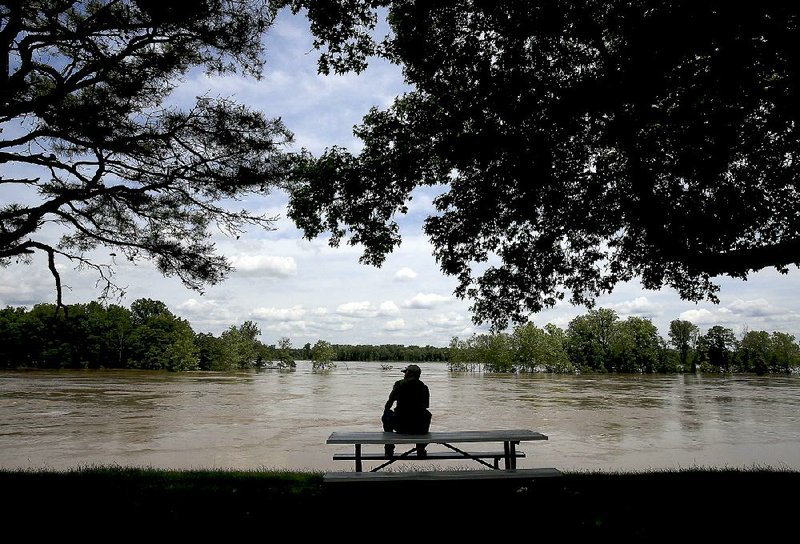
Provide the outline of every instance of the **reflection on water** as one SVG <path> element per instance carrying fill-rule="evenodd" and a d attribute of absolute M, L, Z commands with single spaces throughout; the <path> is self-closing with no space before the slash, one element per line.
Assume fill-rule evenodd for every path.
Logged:
<path fill-rule="evenodd" d="M 68 371 L 0 372 L 0 468 L 64 468 L 100 464 L 186 468 L 214 467 L 233 468 L 352 469 L 349 463 L 331 461 L 332 453 L 348 449 L 324 444 L 327 437 L 334 430 L 380 430 L 380 412 L 399 371 L 381 369 L 379 364 L 347 362 L 328 372 L 314 373 L 307 362 L 300 362 L 296 371 L 173 374 L 135 371 Z M 721 466 L 767 466 L 800 469 L 800 377 L 622 376 L 498 375 L 448 372 L 443 364 L 420 364 L 431 391 L 432 430 L 462 430 L 500 428 L 528 428 L 549 435 L 548 441 L 520 445 L 529 457 L 518 462 L 521 467 L 552 466 L 567 470 L 611 470 Z"/>

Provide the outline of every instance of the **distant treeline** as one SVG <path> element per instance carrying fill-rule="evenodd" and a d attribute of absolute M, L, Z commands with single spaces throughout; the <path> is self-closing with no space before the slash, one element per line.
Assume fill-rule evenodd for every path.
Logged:
<path fill-rule="evenodd" d="M 574 318 L 565 330 L 551 324 L 541 328 L 529 323 L 508 333 L 475 334 L 466 339 L 453 338 L 448 348 L 410 345 L 333 345 L 323 339 L 296 349 L 288 337 L 281 338 L 275 346 L 260 342 L 260 329 L 251 321 L 231 326 L 218 336 L 194 332 L 188 322 L 172 314 L 163 302 L 139 298 L 128 308 L 94 302 L 58 308 L 51 304 L 39 304 L 29 310 L 23 307 L 0 308 L 0 368 L 128 368 L 178 371 L 187 370 L 228 370 L 256 368 L 266 365 L 294 368 L 296 360 L 311 360 L 315 369 L 329 368 L 339 361 L 447 362 L 451 371 L 480 370 L 495 372 L 602 372 L 635 373 L 709 372 L 788 373 L 800 369 L 800 347 L 793 336 L 785 333 L 747 330 L 737 336 L 732 329 L 713 325 L 704 335 L 689 321 L 672 320 L 667 340 L 659 336 L 656 326 L 647 318 L 633 317 L 621 320 L 613 310 L 600 308 Z"/>
<path fill-rule="evenodd" d="M 232 325 L 218 336 L 194 332 L 189 323 L 171 313 L 163 302 L 149 299 L 140 299 L 133 302 L 129 309 L 118 305 L 104 305 L 96 302 L 70 305 L 58 309 L 52 304 L 37 304 L 30 310 L 23 307 L 7 307 L 0 310 L 0 368 L 124 368 L 180 371 L 187 370 L 227 370 L 256 368 L 266 365 L 294 368 L 296 360 L 312 360 L 315 368 L 330 368 L 333 361 L 447 361 L 448 348 L 390 345 L 333 345 L 323 340 L 295 349 L 288 337 L 281 338 L 276 345 L 266 345 L 259 340 L 260 330 L 251 320 L 239 325 Z"/>
<path fill-rule="evenodd" d="M 423 346 L 412 345 L 408 346 L 395 344 L 371 345 L 341 345 L 333 344 L 332 346 L 335 351 L 334 361 L 375 361 L 386 362 L 390 361 L 407 362 L 448 362 L 449 348 L 436 347 L 427 345 Z M 310 359 L 310 356 L 303 358 Z"/>
<path fill-rule="evenodd" d="M 97 302 L 70 305 L 58 309 L 52 304 L 39 304 L 28 310 L 22 307 L 10 307 L 0 310 L 0 366 L 8 368 L 125 368 L 182 371 L 187 370 L 225 370 L 253 367 L 272 360 L 291 361 L 291 354 L 284 348 L 263 345 L 257 338 L 261 332 L 251 321 L 239 326 L 232 326 L 218 337 L 209 334 L 195 333 L 187 321 L 172 314 L 163 302 L 140 298 L 131 304 L 130 309 L 115 305 L 103 305 Z"/>
<path fill-rule="evenodd" d="M 613 310 L 600 308 L 574 318 L 565 331 L 551 324 L 541 328 L 529 323 L 514 329 L 512 333 L 474 335 L 468 339 L 453 338 L 450 344 L 449 363 L 451 370 L 483 370 L 501 372 L 533 372 L 538 371 L 567 373 L 586 372 L 647 373 L 701 372 L 786 373 L 796 371 L 800 366 L 800 347 L 793 336 L 785 333 L 747 330 L 737 337 L 733 330 L 716 325 L 701 335 L 697 326 L 688 321 L 676 319 L 671 322 L 667 341 L 659 336 L 656 326 L 648 318 L 630 317 L 622 321 Z"/>

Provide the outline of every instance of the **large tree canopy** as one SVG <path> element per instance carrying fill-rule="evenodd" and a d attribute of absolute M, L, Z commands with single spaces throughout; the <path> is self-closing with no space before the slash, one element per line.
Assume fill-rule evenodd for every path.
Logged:
<path fill-rule="evenodd" d="M 371 110 L 356 131 L 365 146 L 357 156 L 334 146 L 319 157 L 303 156 L 296 166 L 290 215 L 312 237 L 330 230 L 333 245 L 345 237 L 366 247 L 363 260 L 377 265 L 400 241 L 396 220 L 417 186 L 438 185 L 445 189 L 424 227 L 443 271 L 458 278 L 457 295 L 474 299 L 474 319 L 504 326 L 568 297 L 575 304 L 589 304 L 620 282 L 639 277 L 645 288 L 673 287 L 686 300 L 716 299 L 716 276 L 745 277 L 752 271 L 772 266 L 783 272 L 800 260 L 800 200 L 798 193 L 800 118 L 800 6 L 786 2 L 628 1 L 521 0 L 349 1 L 347 16 L 316 1 L 292 3 L 307 8 L 324 52 L 321 69 L 361 69 L 367 55 L 378 52 L 403 66 L 406 81 L 414 87 L 385 111 Z M 393 34 L 380 43 L 368 42 L 376 4 L 386 7 Z"/>
<path fill-rule="evenodd" d="M 209 241 L 209 226 L 216 224 L 233 234 L 248 224 L 270 227 L 272 219 L 237 211 L 219 202 L 251 192 L 266 193 L 281 177 L 286 165 L 282 148 L 292 137 L 281 123 L 224 98 L 199 97 L 195 105 L 185 110 L 170 105 L 169 96 L 190 69 L 201 66 L 214 73 L 238 71 L 258 78 L 262 67 L 261 33 L 273 22 L 276 9 L 264 0 L 194 0 L 188 3 L 157 0 L 19 0 L 0 3 L 0 265 L 30 262 L 35 251 L 47 254 L 61 303 L 61 283 L 55 261 L 62 259 L 98 270 L 107 287 L 113 287 L 111 261 L 100 260 L 91 251 L 101 245 L 128 259 L 152 258 L 165 275 L 177 275 L 187 286 L 197 289 L 221 280 L 231 267 Z M 44 225 L 60 224 L 61 239 L 44 236 Z"/>

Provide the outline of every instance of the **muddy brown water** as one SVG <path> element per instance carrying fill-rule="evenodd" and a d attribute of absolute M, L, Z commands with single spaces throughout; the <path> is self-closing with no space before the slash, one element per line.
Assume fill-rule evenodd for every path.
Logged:
<path fill-rule="evenodd" d="M 266 370 L 229 373 L 168 373 L 141 371 L 0 371 L 0 468 L 42 468 L 61 469 L 100 465 L 112 465 L 186 469 L 205 468 L 352 470 L 352 463 L 332 460 L 332 453 L 349 451 L 349 447 L 325 445 L 330 432 L 348 430 L 379 430 L 382 407 L 404 364 L 395 363 L 385 370 L 379 363 L 341 362 L 331 371 L 313 372 L 308 362 L 300 361 L 295 371 Z M 701 467 L 767 467 L 800 470 L 800 376 L 783 376 L 587 375 L 581 376 L 450 373 L 443 364 L 422 363 L 422 379 L 431 387 L 432 430 L 529 429 L 547 434 L 549 441 L 522 443 L 519 448 L 528 454 L 519 467 L 553 466 L 564 470 L 638 470 Z M 481 468 L 472 462 L 455 461 L 436 464 Z M 499 445 L 472 445 L 477 449 L 494 448 Z"/>

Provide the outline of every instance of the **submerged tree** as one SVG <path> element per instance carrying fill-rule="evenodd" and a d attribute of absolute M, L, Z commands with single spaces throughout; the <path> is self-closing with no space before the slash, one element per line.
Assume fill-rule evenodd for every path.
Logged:
<path fill-rule="evenodd" d="M 504 328 L 510 319 L 518 321 L 568 296 L 573 303 L 591 305 L 597 296 L 611 291 L 617 283 L 638 277 L 647 290 L 670 285 L 686 300 L 716 299 L 718 275 L 745 277 L 752 271 L 772 266 L 782 272 L 800 260 L 800 208 L 798 156 L 800 149 L 800 64 L 795 46 L 800 40 L 800 8 L 795 3 L 765 2 L 752 3 L 634 0 L 616 2 L 448 0 L 434 3 L 405 0 L 326 2 L 292 1 L 294 8 L 306 7 L 322 51 L 321 70 L 361 70 L 369 55 L 376 52 L 403 66 L 406 81 L 414 88 L 385 110 L 372 109 L 355 132 L 365 143 L 359 155 L 332 146 L 320 158 L 305 154 L 296 165 L 290 215 L 310 238 L 329 230 L 334 246 L 344 238 L 365 248 L 362 261 L 378 265 L 401 240 L 395 215 L 405 213 L 413 191 L 422 185 L 444 188 L 425 227 L 443 272 L 458 278 L 457 295 L 474 299 L 474 318 Z M 392 35 L 379 44 L 369 40 L 377 6 L 387 6 Z M 474 266 L 497 257 L 489 266 Z"/>
<path fill-rule="evenodd" d="M 533 371 L 542 369 L 548 372 L 557 372 L 561 373 L 574 371 L 574 367 L 570 361 L 564 346 L 565 336 L 562 330 L 551 324 L 547 324 L 543 329 L 536 326 L 532 323 L 516 328 L 512 334 L 514 353 L 518 368 L 522 371 Z"/>
<path fill-rule="evenodd" d="M 652 373 L 658 366 L 662 350 L 662 344 L 657 328 L 649 319 L 640 317 L 630 316 L 626 320 L 617 322 L 611 342 L 611 351 L 615 372 L 627 372 Z"/>
<path fill-rule="evenodd" d="M 670 322 L 669 335 L 670 342 L 673 346 L 678 351 L 680 363 L 685 372 L 691 356 L 691 364 L 690 373 L 696 373 L 697 369 L 697 357 L 692 354 L 696 345 L 699 329 L 695 324 L 685 320 L 675 319 Z"/>
<path fill-rule="evenodd" d="M 578 316 L 571 320 L 566 331 L 566 348 L 571 361 L 580 369 L 607 372 L 614 371 L 614 360 L 612 354 L 612 343 L 619 318 L 615 311 L 607 308 L 598 308 L 590 311 L 586 314 Z"/>
<path fill-rule="evenodd" d="M 149 299 L 138 299 L 131 304 L 131 317 L 132 329 L 129 336 L 130 354 L 129 366 L 142 369 L 180 371 L 200 369 L 195 342 L 195 336 L 188 321 L 177 317 L 171 313 L 163 302 Z"/>
<path fill-rule="evenodd" d="M 327 370 L 336 367 L 336 363 L 333 362 L 333 358 L 336 354 L 336 351 L 329 342 L 319 339 L 310 350 L 310 358 L 312 362 L 312 370 Z"/>
<path fill-rule="evenodd" d="M 735 355 L 738 345 L 734 332 L 729 328 L 718 325 L 709 328 L 705 335 L 701 335 L 698 339 L 698 351 L 700 352 L 701 362 L 706 364 L 712 371 L 721 371 L 725 372 L 729 371 Z"/>
<path fill-rule="evenodd" d="M 772 350 L 771 365 L 771 369 L 776 372 L 790 373 L 792 369 L 800 366 L 800 348 L 793 335 L 776 331 L 771 334 L 771 344 Z"/>
<path fill-rule="evenodd" d="M 286 337 L 281 337 L 278 342 L 277 349 L 277 354 L 278 366 L 282 368 L 296 368 L 296 363 L 292 351 L 292 346 L 290 338 Z"/>
<path fill-rule="evenodd" d="M 244 369 L 257 367 L 263 362 L 262 355 L 264 346 L 258 338 L 262 332 L 254 322 L 247 320 L 240 326 L 232 325 L 220 335 L 219 340 L 223 348 L 224 366 L 229 369 Z"/>
<path fill-rule="evenodd" d="M 0 3 L 0 161 L 3 165 L 0 183 L 6 197 L 0 205 L 0 265 L 30 264 L 36 251 L 46 255 L 55 280 L 58 306 L 62 303 L 62 285 L 56 262 L 60 260 L 97 270 L 106 292 L 113 287 L 114 256 L 131 260 L 152 259 L 163 274 L 177 276 L 193 290 L 219 281 L 231 270 L 227 260 L 215 254 L 208 228 L 214 224 L 235 235 L 248 223 L 269 228 L 273 220 L 226 207 L 218 202 L 251 193 L 266 194 L 285 171 L 283 147 L 292 137 L 282 123 L 224 98 L 201 97 L 186 110 L 170 104 L 170 96 L 185 74 L 199 66 L 213 73 L 241 72 L 258 78 L 262 67 L 260 34 L 271 24 L 276 11 L 263 0 L 200 0 L 184 3 L 149 0 L 29 0 Z M 60 226 L 60 239 L 42 228 L 47 224 Z M 107 256 L 93 251 L 101 246 L 109 249 Z"/>
<path fill-rule="evenodd" d="M 448 356 L 447 361 L 449 370 L 454 371 L 473 371 L 480 367 L 472 352 L 472 343 L 467 340 L 463 340 L 456 337 L 452 337 L 448 347 Z"/>
<path fill-rule="evenodd" d="M 769 333 L 765 331 L 757 331 L 749 330 L 744 333 L 738 346 L 737 355 L 739 370 L 745 372 L 754 372 L 757 374 L 762 375 L 768 372 L 772 353 L 772 342 Z"/>

